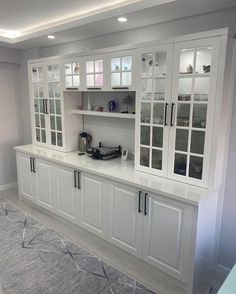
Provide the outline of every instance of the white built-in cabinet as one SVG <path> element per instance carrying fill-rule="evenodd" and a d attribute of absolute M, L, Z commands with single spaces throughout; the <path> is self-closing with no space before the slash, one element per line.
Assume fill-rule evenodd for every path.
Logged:
<path fill-rule="evenodd" d="M 130 253 L 183 282 L 188 283 L 189 275 L 193 270 L 194 251 L 196 230 L 196 212 L 195 207 L 179 202 L 126 185 L 68 167 L 30 156 L 17 152 L 17 166 L 19 182 L 19 192 L 21 196 L 67 219 L 120 248 Z"/>
<path fill-rule="evenodd" d="M 201 186 L 208 187 L 209 164 L 211 152 L 211 146 L 217 79 L 217 71 L 219 58 L 219 38 L 214 38 L 203 39 L 141 49 L 138 51 L 140 85 L 136 101 L 137 118 L 136 123 L 136 168 L 142 171 Z"/>

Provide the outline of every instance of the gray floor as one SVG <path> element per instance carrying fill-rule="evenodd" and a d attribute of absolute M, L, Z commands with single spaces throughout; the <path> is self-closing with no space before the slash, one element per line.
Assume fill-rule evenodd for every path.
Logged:
<path fill-rule="evenodd" d="M 106 263 L 112 266 L 137 280 L 137 281 L 160 294 L 182 294 L 185 292 L 180 289 L 180 284 L 175 280 L 170 278 L 166 279 L 166 275 L 131 255 L 118 248 L 111 245 L 99 238 L 74 225 L 59 217 L 52 215 L 45 211 L 34 206 L 27 202 L 19 200 L 17 189 L 10 189 L 5 191 L 0 192 L 0 198 L 4 198 L 15 205 L 19 208 L 25 211 L 35 219 L 41 223 L 61 234 L 74 243 L 102 259 Z M 209 289 L 209 285 L 207 284 L 202 286 L 197 293 L 205 294 L 207 289 Z M 218 285 L 222 283 L 217 276 L 216 280 Z M 1 288 L 0 293 L 1 294 Z"/>
<path fill-rule="evenodd" d="M 4 294 L 65 294 L 74 294 L 74 293 L 87 294 L 153 294 L 153 292 L 142 285 L 132 278 L 117 270 L 104 262 L 101 259 L 76 245 L 62 235 L 42 224 L 34 219 L 25 212 L 19 209 L 6 200 L 0 198 L 0 283 Z"/>

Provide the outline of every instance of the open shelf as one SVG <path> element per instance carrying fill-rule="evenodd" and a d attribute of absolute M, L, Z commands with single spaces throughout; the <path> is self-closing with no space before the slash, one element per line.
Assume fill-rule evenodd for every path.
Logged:
<path fill-rule="evenodd" d="M 83 110 L 72 110 L 71 113 L 75 114 L 79 114 L 93 116 L 109 117 L 116 118 L 134 119 L 135 119 L 135 114 L 124 113 L 108 112 L 91 111 Z"/>

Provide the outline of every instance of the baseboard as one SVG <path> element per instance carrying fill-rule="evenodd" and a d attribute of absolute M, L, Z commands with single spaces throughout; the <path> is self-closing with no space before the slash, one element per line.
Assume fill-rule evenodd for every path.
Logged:
<path fill-rule="evenodd" d="M 215 264 L 217 265 L 213 265 L 210 270 L 210 273 L 214 275 L 216 275 L 220 278 L 224 280 L 230 272 L 231 271 L 230 269 L 223 266 L 219 264 Z"/>
<path fill-rule="evenodd" d="M 0 191 L 3 191 L 8 189 L 17 187 L 18 183 L 19 182 L 14 182 L 4 185 L 0 185 Z"/>

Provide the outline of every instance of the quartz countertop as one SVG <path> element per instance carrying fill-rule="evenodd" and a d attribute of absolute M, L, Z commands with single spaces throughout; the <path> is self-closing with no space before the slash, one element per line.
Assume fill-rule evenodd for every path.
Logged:
<path fill-rule="evenodd" d="M 67 153 L 33 145 L 25 145 L 23 146 L 18 146 L 14 148 L 16 151 L 24 153 L 59 164 L 103 177 L 129 185 L 134 186 L 138 189 L 148 192 L 156 193 L 162 196 L 166 197 L 193 205 L 198 206 L 201 200 L 206 197 L 209 193 L 208 189 L 202 188 L 187 184 L 152 175 L 134 170 L 134 162 L 130 160 L 126 161 L 123 161 L 119 158 L 105 161 L 93 159 L 86 155 L 79 156 L 77 151 Z"/>

